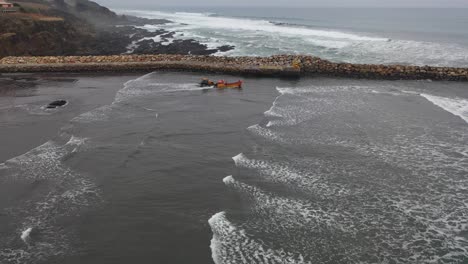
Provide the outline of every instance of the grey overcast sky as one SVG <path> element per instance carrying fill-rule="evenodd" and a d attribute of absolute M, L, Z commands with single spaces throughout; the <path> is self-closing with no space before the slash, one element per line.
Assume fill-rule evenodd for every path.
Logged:
<path fill-rule="evenodd" d="M 94 0 L 108 7 L 120 7 L 143 6 L 192 6 L 190 7 L 199 6 L 279 6 L 302 7 L 306 6 L 315 7 L 463 7 L 468 8 L 468 0 L 233 0 L 151 0 Z"/>

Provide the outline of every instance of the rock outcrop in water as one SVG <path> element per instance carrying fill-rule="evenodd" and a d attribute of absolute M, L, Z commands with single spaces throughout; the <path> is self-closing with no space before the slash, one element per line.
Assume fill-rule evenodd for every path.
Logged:
<path fill-rule="evenodd" d="M 408 80 L 421 79 L 463 81 L 468 81 L 468 68 L 435 67 L 427 66 L 383 65 L 337 63 L 310 56 L 282 55 L 267 57 L 229 57 L 182 55 L 169 55 L 130 55 L 108 56 L 66 56 L 59 57 L 55 56 L 41 57 L 7 57 L 0 60 L 0 72 L 61 72 L 66 71 L 70 72 L 91 71 L 129 71 L 174 70 L 216 72 L 235 74 L 248 74 L 272 76 L 280 75 L 293 76 L 314 76 L 318 75 L 348 77 L 353 78 L 386 79 L 395 80 L 404 79 Z"/>

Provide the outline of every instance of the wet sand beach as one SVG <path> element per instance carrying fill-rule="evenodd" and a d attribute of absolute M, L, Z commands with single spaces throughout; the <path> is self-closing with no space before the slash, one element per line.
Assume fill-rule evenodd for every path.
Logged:
<path fill-rule="evenodd" d="M 0 144 L 2 148 L 0 155 L 0 162 L 19 155 L 56 136 L 59 130 L 63 126 L 72 118 L 82 113 L 112 102 L 114 96 L 124 83 L 138 75 L 127 74 L 123 76 L 108 74 L 104 76 L 89 74 L 5 74 L 0 76 L 0 93 L 1 117 Z M 47 103 L 64 98 L 68 101 L 68 106 L 53 110 L 46 109 Z"/>

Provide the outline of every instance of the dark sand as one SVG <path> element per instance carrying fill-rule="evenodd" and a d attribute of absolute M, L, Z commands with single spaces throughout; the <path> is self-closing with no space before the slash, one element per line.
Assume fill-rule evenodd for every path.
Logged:
<path fill-rule="evenodd" d="M 122 76 L 109 74 L 104 75 L 76 74 L 2 74 L 0 78 L 0 145 L 2 149 L 0 153 L 0 163 L 26 152 L 56 136 L 59 131 L 70 119 L 100 106 L 109 104 L 113 101 L 115 93 L 121 88 L 125 82 L 141 75 L 126 74 Z M 55 109 L 44 109 L 51 101 L 63 99 L 69 101 L 66 106 Z"/>
<path fill-rule="evenodd" d="M 196 84 L 203 75 L 194 73 L 158 73 L 142 75 L 23 75 L 13 82 L 2 75 L 0 159 L 0 263 L 13 264 L 118 264 L 139 263 L 202 264 L 215 263 L 256 263 L 429 263 L 466 263 L 468 259 L 466 221 L 468 213 L 468 117 L 464 107 L 468 105 L 468 83 L 413 81 L 382 81 L 317 78 L 286 80 L 267 78 L 246 78 L 244 90 L 201 89 Z M 49 111 L 42 108 L 57 98 L 71 101 L 67 106 Z M 207 77 L 232 81 L 240 77 L 216 75 Z"/>

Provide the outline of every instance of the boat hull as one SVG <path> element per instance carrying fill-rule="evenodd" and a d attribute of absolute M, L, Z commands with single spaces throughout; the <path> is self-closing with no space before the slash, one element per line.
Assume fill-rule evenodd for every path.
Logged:
<path fill-rule="evenodd" d="M 242 88 L 242 81 L 238 81 L 240 82 L 230 83 L 218 83 L 216 84 L 216 88 L 222 89 L 226 88 L 237 89 L 235 88 L 239 89 Z"/>

